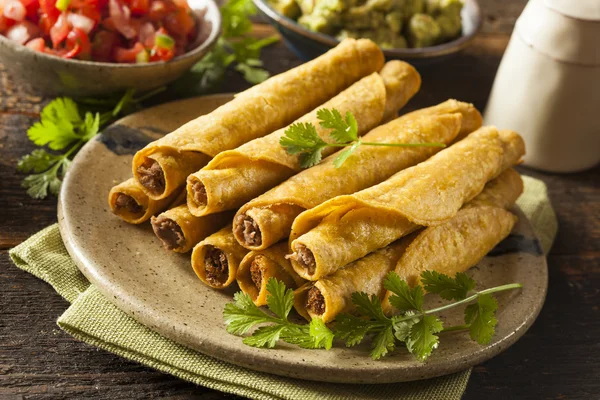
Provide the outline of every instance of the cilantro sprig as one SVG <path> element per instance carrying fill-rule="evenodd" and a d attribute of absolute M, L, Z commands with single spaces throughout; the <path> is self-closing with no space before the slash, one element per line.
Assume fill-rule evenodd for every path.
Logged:
<path fill-rule="evenodd" d="M 337 169 L 347 160 L 356 149 L 362 145 L 373 146 L 404 147 L 447 147 L 444 143 L 429 142 L 421 143 L 398 143 L 364 142 L 358 135 L 358 124 L 352 112 L 347 112 L 344 118 L 337 109 L 318 109 L 317 118 L 321 127 L 331 130 L 328 135 L 335 141 L 332 143 L 324 141 L 318 134 L 315 127 L 312 123 L 295 123 L 289 126 L 280 140 L 280 144 L 290 155 L 299 155 L 300 167 L 305 168 L 312 167 L 320 162 L 322 158 L 322 151 L 328 147 L 349 147 L 339 153 L 334 161 L 334 165 Z"/>
<path fill-rule="evenodd" d="M 27 134 L 30 140 L 36 145 L 41 147 L 24 156 L 18 161 L 17 168 L 20 172 L 31 173 L 23 180 L 22 185 L 30 196 L 37 199 L 45 198 L 50 193 L 56 196 L 61 188 L 62 178 L 70 166 L 72 157 L 79 148 L 97 134 L 102 127 L 121 116 L 136 110 L 140 107 L 140 102 L 164 90 L 164 87 L 136 98 L 134 90 L 129 90 L 121 97 L 117 99 L 98 100 L 94 99 L 83 99 L 80 105 L 70 98 L 57 98 L 46 105 L 41 112 L 40 120 L 28 129 Z M 81 108 L 93 108 L 103 111 L 88 111 L 82 112 Z"/>
<path fill-rule="evenodd" d="M 331 348 L 334 338 L 340 339 L 348 347 L 356 346 L 366 340 L 370 340 L 371 346 L 370 356 L 376 361 L 402 345 L 419 360 L 425 361 L 439 345 L 441 332 L 468 330 L 471 338 L 482 346 L 490 342 L 495 332 L 497 303 L 491 293 L 521 288 L 522 284 L 514 283 L 474 292 L 475 280 L 460 272 L 453 278 L 434 271 L 426 271 L 421 274 L 421 286 L 411 287 L 394 272 L 390 272 L 385 278 L 384 287 L 392 293 L 388 300 L 398 313 L 390 317 L 384 313 L 382 303 L 379 297 L 360 292 L 352 293 L 352 301 L 356 308 L 356 314 L 339 314 L 330 330 L 321 319 L 315 318 L 307 326 L 289 322 L 287 318 L 293 304 L 293 291 L 286 288 L 283 283 L 272 278 L 267 285 L 269 314 L 253 304 L 249 295 L 239 292 L 234 297 L 234 302 L 225 306 L 224 317 L 228 332 L 238 335 L 244 335 L 256 326 L 261 325 L 251 335 L 244 338 L 243 342 L 249 346 L 273 348 L 279 340 L 306 348 Z M 465 324 L 456 326 L 444 327 L 443 321 L 435 314 L 465 304 Z M 454 302 L 432 309 L 424 309 L 424 287 L 428 292 Z"/>
<path fill-rule="evenodd" d="M 267 303 L 270 314 L 255 305 L 248 294 L 239 292 L 234 295 L 234 302 L 226 305 L 223 315 L 228 332 L 237 335 L 242 335 L 246 333 L 252 328 L 260 324 L 270 324 L 260 326 L 253 334 L 244 338 L 243 342 L 249 346 L 273 348 L 279 339 L 308 349 L 324 348 L 328 349 L 332 347 L 333 333 L 320 319 L 313 319 L 309 325 L 296 324 L 289 321 L 288 316 L 292 308 L 294 295 L 292 289 L 287 289 L 284 283 L 274 278 L 270 278 L 267 284 Z"/>
<path fill-rule="evenodd" d="M 263 67 L 263 63 L 260 59 L 261 49 L 276 42 L 280 39 L 276 36 L 259 39 L 248 35 L 252 29 L 252 23 L 249 18 L 257 13 L 257 9 L 251 0 L 230 0 L 220 7 L 222 18 L 222 33 L 212 50 L 178 81 L 173 86 L 178 93 L 205 93 L 210 91 L 223 81 L 226 70 L 230 66 L 243 75 L 244 79 L 250 83 L 257 84 L 267 79 L 270 75 Z"/>

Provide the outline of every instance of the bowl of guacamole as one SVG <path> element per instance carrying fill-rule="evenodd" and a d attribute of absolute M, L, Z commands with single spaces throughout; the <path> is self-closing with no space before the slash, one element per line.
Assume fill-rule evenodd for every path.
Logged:
<path fill-rule="evenodd" d="M 388 58 L 416 61 L 425 61 L 440 60 L 465 48 L 471 41 L 481 26 L 483 18 L 476 0 L 254 0 L 255 4 L 279 31 L 290 48 L 305 60 L 316 57 L 346 38 L 369 38 L 380 46 Z"/>

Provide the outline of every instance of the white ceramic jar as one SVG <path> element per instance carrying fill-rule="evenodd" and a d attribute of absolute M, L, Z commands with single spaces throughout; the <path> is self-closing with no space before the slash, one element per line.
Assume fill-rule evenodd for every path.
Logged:
<path fill-rule="evenodd" d="M 590 168 L 600 163 L 600 0 L 530 0 L 517 22 L 496 77 L 485 113 L 484 119 L 487 124 L 517 131 L 524 137 L 527 148 L 525 164 L 534 168 L 552 172 L 576 172 Z"/>

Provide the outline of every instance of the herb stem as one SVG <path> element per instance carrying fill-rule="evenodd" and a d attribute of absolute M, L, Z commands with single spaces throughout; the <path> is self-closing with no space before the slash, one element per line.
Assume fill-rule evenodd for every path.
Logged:
<path fill-rule="evenodd" d="M 443 332 L 447 332 L 456 331 L 465 330 L 470 328 L 470 325 L 466 324 L 462 324 L 464 325 L 456 325 L 448 327 L 444 327 L 442 331 Z"/>
<path fill-rule="evenodd" d="M 470 296 L 462 300 L 442 306 L 428 310 L 422 312 L 418 314 L 407 316 L 397 319 L 396 322 L 399 322 L 411 319 L 417 317 L 422 317 L 425 315 L 432 314 L 447 310 L 458 306 L 464 304 L 469 303 L 475 300 L 481 296 L 487 294 L 509 290 L 521 288 L 524 286 L 519 283 L 512 283 L 487 289 L 477 292 Z"/>
<path fill-rule="evenodd" d="M 155 89 L 143 95 L 138 98 L 134 99 L 134 102 L 138 103 L 146 100 L 154 96 L 167 90 L 167 86 L 162 86 L 160 87 Z"/>

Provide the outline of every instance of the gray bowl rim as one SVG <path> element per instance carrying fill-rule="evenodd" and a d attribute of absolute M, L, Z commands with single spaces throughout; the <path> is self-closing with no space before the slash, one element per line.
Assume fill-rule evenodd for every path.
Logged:
<path fill-rule="evenodd" d="M 211 31 L 205 41 L 189 51 L 168 61 L 160 61 L 144 63 L 127 63 L 105 62 L 92 61 L 73 59 L 68 59 L 36 51 L 13 41 L 0 34 L 0 41 L 15 51 L 22 51 L 34 53 L 38 56 L 53 62 L 64 63 L 68 65 L 96 68 L 117 68 L 136 69 L 151 68 L 197 57 L 204 54 L 205 50 L 209 49 L 215 44 L 221 33 L 222 17 L 218 6 L 215 0 L 206 0 L 206 8 L 211 8 L 215 16 L 214 20 L 209 21 L 212 23 Z"/>
<path fill-rule="evenodd" d="M 483 14 L 480 6 L 476 0 L 466 0 L 472 6 L 472 14 L 475 20 L 475 27 L 471 33 L 460 37 L 449 42 L 438 45 L 422 48 L 402 49 L 398 48 L 394 49 L 382 49 L 383 53 L 388 57 L 407 58 L 421 59 L 442 56 L 457 52 L 468 46 L 481 29 L 483 22 Z M 330 47 L 335 47 L 341 41 L 332 36 L 317 32 L 312 31 L 302 26 L 295 21 L 277 12 L 268 4 L 268 0 L 253 0 L 254 4 L 270 19 L 296 33 Z"/>

